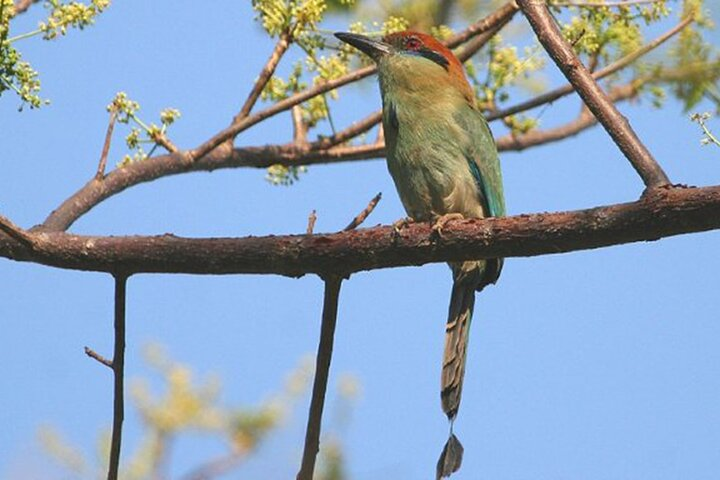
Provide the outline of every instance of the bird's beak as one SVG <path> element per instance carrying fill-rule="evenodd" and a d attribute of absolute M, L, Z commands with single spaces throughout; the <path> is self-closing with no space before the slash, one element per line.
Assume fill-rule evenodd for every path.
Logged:
<path fill-rule="evenodd" d="M 382 56 L 392 53 L 392 46 L 380 40 L 373 39 L 363 35 L 344 32 L 336 32 L 334 35 L 340 40 L 360 50 L 377 62 Z"/>

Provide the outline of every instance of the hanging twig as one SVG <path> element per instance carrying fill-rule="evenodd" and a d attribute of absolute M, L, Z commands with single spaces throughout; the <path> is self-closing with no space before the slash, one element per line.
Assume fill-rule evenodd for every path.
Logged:
<path fill-rule="evenodd" d="M 354 229 L 364 222 L 364 221 L 373 211 L 380 200 L 382 196 L 382 192 L 379 192 L 369 203 L 366 208 L 357 215 L 344 229 L 344 231 L 349 231 Z"/>
<path fill-rule="evenodd" d="M 115 284 L 114 334 L 114 349 L 112 365 L 114 380 L 113 407 L 113 423 L 109 464 L 107 480 L 118 480 L 120 454 L 121 450 L 122 428 L 124 417 L 124 371 L 125 337 L 126 291 L 127 275 L 122 273 L 114 273 Z"/>
<path fill-rule="evenodd" d="M 670 184 L 670 180 L 643 143 L 639 139 L 627 120 L 618 110 L 582 63 L 564 38 L 547 7 L 545 1 L 529 0 L 516 0 L 528 19 L 539 40 L 556 64 L 575 88 L 590 110 L 604 127 L 644 181 L 647 188 Z"/>
<path fill-rule="evenodd" d="M 332 354 L 338 307 L 338 301 L 342 278 L 337 275 L 329 275 L 324 278 L 325 286 L 322 318 L 320 338 L 317 355 L 314 382 L 306 432 L 305 442 L 301 468 L 297 476 L 297 480 L 312 480 L 316 461 L 316 457 L 319 450 L 319 438 L 321 430 L 321 422 L 324 405 Z"/>

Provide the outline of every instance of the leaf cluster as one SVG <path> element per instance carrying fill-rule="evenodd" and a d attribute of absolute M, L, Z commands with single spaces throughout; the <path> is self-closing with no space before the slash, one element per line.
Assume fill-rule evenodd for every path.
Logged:
<path fill-rule="evenodd" d="M 104 11 L 110 4 L 110 0 L 91 0 L 89 4 L 75 1 L 63 2 L 56 0 L 48 0 L 45 5 L 48 10 L 48 14 L 46 19 L 38 23 L 38 29 L 10 37 L 11 21 L 16 16 L 14 0 L 0 0 L 0 97 L 7 90 L 13 91 L 21 100 L 21 109 L 26 103 L 32 110 L 50 102 L 41 98 L 39 74 L 34 70 L 29 62 L 23 60 L 21 53 L 13 46 L 16 42 L 39 35 L 45 40 L 52 40 L 67 33 L 70 28 L 82 29 L 93 24 L 98 15 Z"/>

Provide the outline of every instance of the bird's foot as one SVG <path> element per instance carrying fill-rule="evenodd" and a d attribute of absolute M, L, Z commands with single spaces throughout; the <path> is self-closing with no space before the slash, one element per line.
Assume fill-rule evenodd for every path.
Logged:
<path fill-rule="evenodd" d="M 413 218 L 409 217 L 405 217 L 396 221 L 392 224 L 394 232 L 394 237 L 399 237 L 402 229 L 407 228 L 411 224 L 415 222 Z"/>
<path fill-rule="evenodd" d="M 454 220 L 463 220 L 465 217 L 460 213 L 449 213 L 441 216 L 437 218 L 432 226 L 432 235 L 436 238 L 442 238 L 442 231 L 446 224 Z"/>

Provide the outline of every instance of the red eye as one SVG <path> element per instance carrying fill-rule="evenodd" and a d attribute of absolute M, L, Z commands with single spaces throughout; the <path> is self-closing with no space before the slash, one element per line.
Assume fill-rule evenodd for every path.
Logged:
<path fill-rule="evenodd" d="M 421 48 L 422 47 L 422 43 L 418 38 L 414 37 L 408 37 L 405 42 L 405 45 L 407 49 L 412 50 L 417 50 Z"/>

